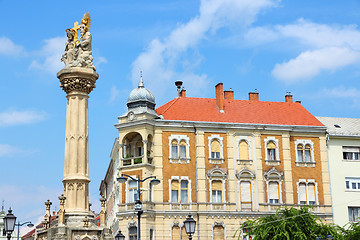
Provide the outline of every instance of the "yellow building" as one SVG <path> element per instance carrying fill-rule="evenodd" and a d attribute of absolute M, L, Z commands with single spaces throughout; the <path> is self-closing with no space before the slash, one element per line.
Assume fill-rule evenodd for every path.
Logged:
<path fill-rule="evenodd" d="M 259 101 L 259 93 L 255 92 L 249 93 L 249 100 L 234 100 L 234 91 L 223 91 L 223 84 L 219 83 L 215 88 L 216 98 L 196 98 L 188 97 L 178 81 L 178 96 L 174 99 L 155 110 L 155 99 L 152 93 L 146 89 L 141 78 L 139 86 L 130 93 L 127 104 L 129 112 L 117 118 L 119 122 L 114 126 L 119 130 L 119 135 L 114 144 L 108 170 L 100 188 L 101 194 L 107 199 L 106 223 L 113 231 L 114 236 L 120 229 L 128 239 L 136 239 L 137 217 L 134 211 L 134 200 L 136 196 L 136 182 L 129 180 L 125 183 L 120 183 L 115 180 L 123 174 L 143 179 L 150 176 L 156 176 L 162 183 L 153 187 L 148 180 L 141 184 L 143 208 L 144 212 L 141 218 L 141 239 L 188 239 L 183 227 L 183 223 L 189 212 L 197 222 L 196 231 L 193 239 L 231 239 L 235 232 L 244 221 L 273 213 L 278 207 L 312 205 L 314 212 L 328 222 L 332 219 L 327 157 L 326 150 L 326 128 L 298 102 L 293 102 L 291 93 L 286 94 L 284 102 L 273 102 Z"/>

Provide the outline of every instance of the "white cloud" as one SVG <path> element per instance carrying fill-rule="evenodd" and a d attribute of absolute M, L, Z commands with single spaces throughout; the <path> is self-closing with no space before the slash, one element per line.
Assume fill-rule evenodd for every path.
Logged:
<path fill-rule="evenodd" d="M 5 156 L 7 156 L 15 154 L 19 152 L 21 152 L 21 150 L 13 146 L 6 144 L 0 144 L 0 157 Z"/>
<path fill-rule="evenodd" d="M 290 83 L 295 82 L 301 80 L 313 78 L 317 75 L 322 71 L 334 71 L 348 65 L 358 62 L 360 59 L 360 52 L 351 49 L 346 47 L 329 47 L 311 51 L 307 51 L 302 53 L 296 58 L 284 63 L 276 64 L 271 74 L 276 78 L 285 82 Z"/>
<path fill-rule="evenodd" d="M 41 50 L 34 54 L 38 56 L 42 59 L 40 61 L 36 60 L 32 61 L 32 62 L 29 67 L 31 69 L 39 70 L 45 72 L 52 73 L 50 74 L 55 74 L 64 67 L 64 63 L 61 62 L 61 57 L 64 51 L 66 39 L 65 37 L 57 37 L 49 39 L 48 39 L 44 41 L 44 45 Z"/>
<path fill-rule="evenodd" d="M 5 126 L 9 126 L 34 123 L 44 120 L 46 118 L 46 114 L 43 112 L 39 112 L 28 110 L 24 110 L 26 111 L 9 111 L 0 113 L 0 127 Z"/>
<path fill-rule="evenodd" d="M 0 55 L 17 56 L 25 53 L 25 51 L 23 47 L 14 43 L 13 41 L 6 37 L 0 37 Z"/>
<path fill-rule="evenodd" d="M 275 1 L 267 0 L 245 0 L 241 1 L 235 0 L 202 0 L 200 5 L 199 14 L 184 24 L 179 24 L 165 39 L 153 39 L 146 50 L 138 56 L 132 65 L 132 78 L 134 85 L 138 83 L 139 79 L 139 70 L 143 71 L 145 84 L 149 85 L 149 89 L 154 89 L 156 95 L 160 95 L 168 91 L 168 88 L 173 85 L 173 81 L 183 77 L 185 87 L 192 85 L 198 86 L 191 89 L 202 89 L 208 81 L 205 74 L 194 74 L 194 67 L 185 69 L 180 66 L 180 63 L 186 62 L 186 58 L 189 53 L 192 57 L 194 53 L 188 50 L 195 49 L 203 40 L 215 34 L 219 28 L 237 28 L 247 26 L 255 21 L 257 15 L 260 11 L 269 7 L 275 6 Z M 195 58 L 194 62 L 199 62 Z"/>
<path fill-rule="evenodd" d="M 115 101 L 120 92 L 115 85 L 113 86 L 112 87 L 110 91 L 110 96 L 109 103 L 111 103 Z"/>
<path fill-rule="evenodd" d="M 327 88 L 325 88 L 321 90 L 321 96 L 331 98 L 344 98 L 349 99 L 354 98 L 358 99 L 360 95 L 360 90 L 356 88 L 352 87 L 347 88 L 343 86 L 339 86 L 331 89 Z"/>

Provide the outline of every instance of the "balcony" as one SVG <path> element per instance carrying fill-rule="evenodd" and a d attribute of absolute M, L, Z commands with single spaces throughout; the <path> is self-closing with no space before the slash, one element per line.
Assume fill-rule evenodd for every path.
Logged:
<path fill-rule="evenodd" d="M 146 158 L 143 154 L 142 156 L 131 157 L 123 158 L 121 159 L 122 165 L 120 166 L 125 167 L 136 167 L 144 165 L 153 165 L 153 158 L 149 156 L 148 156 L 146 161 Z"/>

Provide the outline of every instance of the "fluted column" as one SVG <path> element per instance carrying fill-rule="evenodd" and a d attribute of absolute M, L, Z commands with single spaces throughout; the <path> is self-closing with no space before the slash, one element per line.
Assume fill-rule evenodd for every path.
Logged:
<path fill-rule="evenodd" d="M 66 130 L 65 139 L 64 178 L 63 176 L 64 194 L 66 200 L 65 204 L 66 214 L 72 214 L 76 213 L 85 214 L 89 213 L 89 200 L 88 185 L 90 181 L 89 176 L 88 151 L 88 95 L 95 86 L 98 75 L 95 71 L 89 68 L 82 68 L 75 67 L 71 68 L 66 68 L 60 71 L 57 76 L 61 82 L 60 86 L 67 94 Z"/>

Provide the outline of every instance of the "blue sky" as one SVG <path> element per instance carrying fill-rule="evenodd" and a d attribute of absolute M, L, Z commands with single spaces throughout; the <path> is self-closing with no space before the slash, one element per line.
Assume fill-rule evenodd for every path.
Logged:
<path fill-rule="evenodd" d="M 86 10 L 90 13 L 92 20 L 93 51 L 94 63 L 100 76 L 89 100 L 90 199 L 97 211 L 99 206 L 98 188 L 108 166 L 110 152 L 117 132 L 114 126 L 118 116 L 125 113 L 128 94 L 137 85 L 142 69 L 145 86 L 154 93 L 158 107 L 177 96 L 174 80 L 183 80 L 188 96 L 199 97 L 215 97 L 214 85 L 223 81 L 225 89 L 233 88 L 236 99 L 247 99 L 248 92 L 258 89 L 262 101 L 283 101 L 285 93 L 289 91 L 315 116 L 346 117 L 360 118 L 360 30 L 358 23 L 360 16 L 360 1 L 342 1 L 322 0 L 314 1 L 231 0 L 117 1 L 40 1 L 0 0 L 0 68 L 1 72 L 0 119 L 0 200 L 5 200 L 5 208 L 12 207 L 19 220 L 38 222 L 45 211 L 44 202 L 49 198 L 53 203 L 53 211 L 59 207 L 57 196 L 61 195 L 63 169 L 66 101 L 65 94 L 60 88 L 56 73 L 64 66 L 60 59 L 66 42 L 65 29 L 72 27 L 75 21 L 80 21 Z"/>

